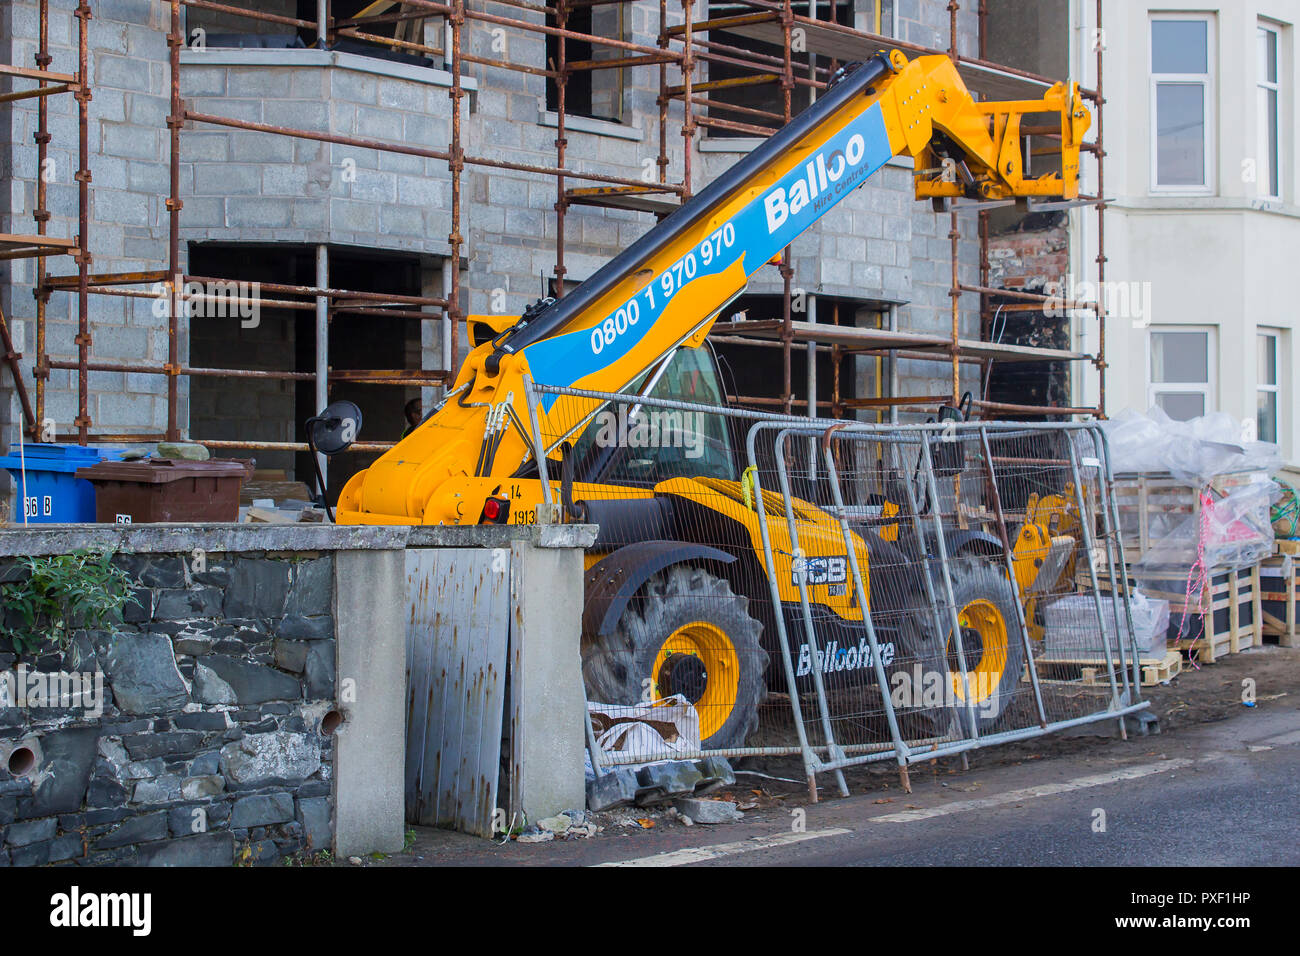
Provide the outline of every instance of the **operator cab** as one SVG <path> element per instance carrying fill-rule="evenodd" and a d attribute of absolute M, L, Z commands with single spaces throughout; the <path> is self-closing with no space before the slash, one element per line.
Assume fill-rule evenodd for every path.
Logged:
<path fill-rule="evenodd" d="M 697 410 L 638 405 L 630 402 L 606 404 L 589 422 L 574 446 L 575 479 L 587 483 L 648 487 L 672 478 L 706 477 L 737 481 L 740 472 L 734 437 L 726 416 Z M 660 400 L 707 406 L 724 406 L 726 401 L 713 351 L 707 344 L 701 348 L 679 348 L 660 375 L 658 367 L 642 375 L 627 391 Z M 647 382 L 653 382 L 648 391 L 644 391 Z"/>

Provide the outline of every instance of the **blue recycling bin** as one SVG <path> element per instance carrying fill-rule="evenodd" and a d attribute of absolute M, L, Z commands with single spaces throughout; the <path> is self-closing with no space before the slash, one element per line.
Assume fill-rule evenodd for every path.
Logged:
<path fill-rule="evenodd" d="M 94 487 L 89 481 L 75 477 L 76 469 L 92 466 L 102 460 L 120 460 L 125 449 L 39 443 L 24 443 L 21 458 L 16 449 L 9 455 L 0 457 L 0 465 L 13 475 L 18 491 L 14 506 L 13 523 L 19 525 L 25 523 L 94 523 L 96 516 Z"/>

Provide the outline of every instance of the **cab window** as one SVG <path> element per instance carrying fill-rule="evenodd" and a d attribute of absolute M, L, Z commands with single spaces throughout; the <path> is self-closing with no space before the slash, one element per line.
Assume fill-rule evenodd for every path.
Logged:
<path fill-rule="evenodd" d="M 598 462 L 596 480 L 602 483 L 650 485 L 675 477 L 712 477 L 733 480 L 738 476 L 726 418 L 719 414 L 680 409 L 622 403 L 605 407 L 589 423 L 574 449 L 578 460 Z M 706 348 L 679 350 L 648 396 L 652 398 L 715 406 L 725 403 L 710 350 Z"/>

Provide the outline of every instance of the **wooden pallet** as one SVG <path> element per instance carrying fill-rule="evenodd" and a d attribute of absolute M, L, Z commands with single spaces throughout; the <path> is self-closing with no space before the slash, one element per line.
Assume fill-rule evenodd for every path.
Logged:
<path fill-rule="evenodd" d="M 1053 683 L 1078 683 L 1090 687 L 1110 687 L 1109 669 L 1112 663 L 1103 658 L 1082 658 L 1078 659 L 1041 659 L 1037 661 L 1040 682 Z M 1148 687 L 1167 682 L 1183 671 L 1183 657 L 1178 651 L 1169 651 L 1162 657 L 1140 657 L 1138 662 L 1141 669 L 1141 686 Z M 1131 661 L 1126 666 L 1131 669 Z M 1118 667 L 1117 659 L 1113 664 Z"/>
<path fill-rule="evenodd" d="M 1263 634 L 1267 637 L 1275 637 L 1279 645 L 1285 647 L 1300 646 L 1300 639 L 1297 635 L 1297 600 L 1300 596 L 1300 567 L 1294 557 L 1286 552 L 1263 562 L 1264 572 L 1275 569 L 1280 573 L 1275 574 L 1261 573 L 1261 609 Z M 1300 543 L 1279 541 L 1279 545 Z"/>
<path fill-rule="evenodd" d="M 1199 600 L 1190 606 L 1186 604 L 1186 577 L 1181 573 L 1171 576 L 1167 583 L 1169 590 L 1152 587 L 1152 581 L 1160 582 L 1161 575 L 1144 572 L 1144 589 L 1149 597 L 1170 600 L 1170 640 L 1172 644 L 1182 625 L 1185 609 L 1190 616 L 1177 649 L 1201 663 L 1214 663 L 1225 656 L 1261 645 L 1264 639 L 1259 564 L 1245 568 L 1212 571 L 1211 586 L 1204 590 Z M 1185 638 L 1187 634 L 1200 635 L 1190 641 Z"/>
<path fill-rule="evenodd" d="M 1237 569 L 1216 569 L 1211 572 L 1211 585 L 1189 609 L 1186 604 L 1187 572 L 1183 570 L 1167 572 L 1144 570 L 1139 574 L 1131 568 L 1126 569 L 1131 582 L 1140 576 L 1143 591 L 1150 598 L 1168 600 L 1170 605 L 1169 645 L 1173 648 L 1181 625 L 1184 638 L 1176 645 L 1180 651 L 1202 663 L 1213 663 L 1221 658 L 1263 644 L 1264 618 L 1261 597 L 1260 565 L 1253 565 Z M 1102 592 L 1109 593 L 1109 582 L 1099 581 Z M 1190 615 L 1186 626 L 1182 626 L 1185 608 Z M 1188 635 L 1195 635 L 1195 639 L 1188 641 Z"/>
<path fill-rule="evenodd" d="M 1286 539 L 1275 539 L 1275 551 L 1280 555 L 1300 556 L 1300 540 Z"/>
<path fill-rule="evenodd" d="M 1170 651 L 1161 659 L 1151 659 L 1139 658 L 1138 662 L 1142 673 L 1141 686 L 1148 687 L 1166 682 L 1179 675 L 1183 669 L 1183 657 L 1178 651 Z M 1102 660 L 1093 662 L 1079 662 L 1092 665 L 1081 667 L 1082 682 L 1086 685 L 1110 684 L 1107 670 L 1108 662 Z"/>

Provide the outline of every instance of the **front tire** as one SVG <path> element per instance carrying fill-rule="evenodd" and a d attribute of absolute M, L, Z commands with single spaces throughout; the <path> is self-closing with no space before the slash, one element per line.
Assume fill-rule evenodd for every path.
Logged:
<path fill-rule="evenodd" d="M 693 702 L 699 714 L 703 749 L 739 748 L 756 727 L 768 658 L 760 643 L 761 624 L 748 614 L 748 598 L 734 594 L 727 582 L 698 567 L 675 565 L 655 575 L 638 591 L 611 634 L 586 638 L 583 647 L 583 670 L 588 700 L 612 704 L 636 704 L 680 693 Z"/>
<path fill-rule="evenodd" d="M 1002 570 L 984 559 L 971 557 L 954 561 L 949 568 L 962 639 L 962 644 L 978 727 L 981 734 L 993 729 L 1007 712 L 1020 685 L 1025 665 L 1024 645 L 1019 629 L 1016 591 Z M 968 728 L 966 702 L 956 644 L 950 626 L 946 626 L 945 648 L 951 685 L 957 704 L 955 711 L 961 727 Z"/>

